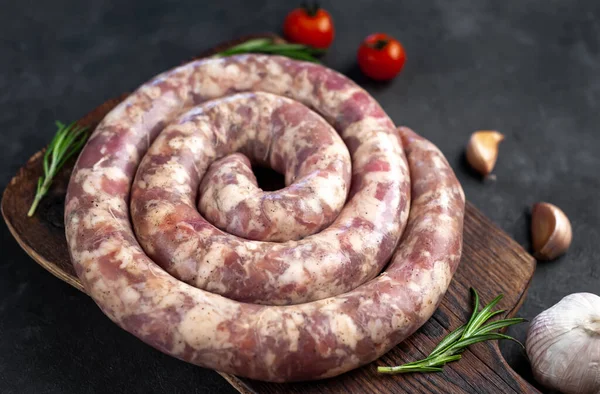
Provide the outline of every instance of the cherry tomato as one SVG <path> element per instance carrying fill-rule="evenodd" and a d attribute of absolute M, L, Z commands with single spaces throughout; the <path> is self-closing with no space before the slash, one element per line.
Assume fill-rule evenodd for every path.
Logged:
<path fill-rule="evenodd" d="M 392 79 L 400 72 L 404 65 L 406 60 L 405 50 L 399 41 L 388 35 L 383 33 L 376 33 L 366 37 L 360 46 L 357 54 L 359 67 L 365 75 L 373 79 L 382 81 Z"/>
<path fill-rule="evenodd" d="M 334 36 L 334 28 L 333 21 L 329 13 L 315 5 L 295 9 L 288 14 L 284 22 L 283 28 L 285 37 L 290 41 L 322 49 L 328 48 L 332 43 Z"/>

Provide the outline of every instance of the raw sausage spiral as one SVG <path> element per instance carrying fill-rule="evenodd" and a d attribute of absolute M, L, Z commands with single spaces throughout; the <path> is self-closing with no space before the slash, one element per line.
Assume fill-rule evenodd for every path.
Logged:
<path fill-rule="evenodd" d="M 432 314 L 445 292 L 461 255 L 464 194 L 445 158 L 433 145 L 405 128 L 397 129 L 372 97 L 345 77 L 324 67 L 276 56 L 244 55 L 227 58 L 195 61 L 160 75 L 142 86 L 104 118 L 81 153 L 69 185 L 65 214 L 67 238 L 73 264 L 87 291 L 107 315 L 120 326 L 161 351 L 202 366 L 255 379 L 274 381 L 308 380 L 333 376 L 374 360 L 420 327 Z M 251 171 L 250 162 L 270 166 L 285 175 L 286 188 L 271 193 L 260 190 Z"/>

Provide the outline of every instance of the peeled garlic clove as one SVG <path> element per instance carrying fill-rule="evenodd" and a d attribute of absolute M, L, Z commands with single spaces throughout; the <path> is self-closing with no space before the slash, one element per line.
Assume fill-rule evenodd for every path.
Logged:
<path fill-rule="evenodd" d="M 498 156 L 498 144 L 504 139 L 504 135 L 496 131 L 478 131 L 472 134 L 466 149 L 466 158 L 471 167 L 484 176 L 490 174 L 494 167 Z"/>
<path fill-rule="evenodd" d="M 533 248 L 535 257 L 541 260 L 551 260 L 556 258 L 566 252 L 570 245 L 572 240 L 572 228 L 569 220 L 562 210 L 552 204 L 542 202 L 534 205 L 532 211 L 532 222 L 531 227 Z"/>
<path fill-rule="evenodd" d="M 565 297 L 558 303 L 536 317 L 532 322 L 528 330 L 526 344 L 526 351 L 531 363 L 532 369 L 535 379 L 546 387 L 560 391 L 566 394 L 574 393 L 583 394 L 600 394 L 600 297 L 590 293 L 576 293 Z"/>

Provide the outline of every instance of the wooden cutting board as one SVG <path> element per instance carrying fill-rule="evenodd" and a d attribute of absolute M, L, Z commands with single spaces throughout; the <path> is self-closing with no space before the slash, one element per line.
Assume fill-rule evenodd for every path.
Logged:
<path fill-rule="evenodd" d="M 313 382 L 282 384 L 260 382 L 225 374 L 220 374 L 242 393 L 404 393 L 427 392 L 460 393 L 508 393 L 515 392 L 538 393 L 535 389 L 511 369 L 502 357 L 496 342 L 481 343 L 473 346 L 463 354 L 463 360 L 447 365 L 442 373 L 387 376 L 376 374 L 377 365 L 397 365 L 425 357 L 445 335 L 468 320 L 472 310 L 469 287 L 477 288 L 484 304 L 502 292 L 505 296 L 498 306 L 507 311 L 505 317 L 514 316 L 524 299 L 535 268 L 535 260 L 519 245 L 467 202 L 464 231 L 464 248 L 462 260 L 444 300 L 432 318 L 412 336 L 375 362 L 335 378 Z M 31 157 L 9 184 L 3 194 L 1 210 L 9 229 L 22 248 L 38 263 L 60 279 L 84 292 L 84 288 L 75 274 L 68 255 L 63 220 L 65 193 L 74 160 L 66 165 L 56 179 L 49 193 L 42 201 L 34 217 L 28 218 L 27 213 L 35 192 L 37 179 L 42 173 L 43 150 Z M 79 124 L 89 126 L 93 129 L 104 116 L 128 94 L 124 94 L 118 98 L 107 101 L 79 120 Z M 259 34 L 224 43 L 202 54 L 198 58 L 205 57 L 251 38 L 264 37 L 280 38 L 272 34 Z"/>

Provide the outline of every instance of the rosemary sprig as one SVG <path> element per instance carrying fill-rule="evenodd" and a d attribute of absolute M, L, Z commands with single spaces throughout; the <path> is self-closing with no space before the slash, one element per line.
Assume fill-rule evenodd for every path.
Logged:
<path fill-rule="evenodd" d="M 491 311 L 498 303 L 502 299 L 503 295 L 499 295 L 479 312 L 479 296 L 475 289 L 471 288 L 474 299 L 474 311 L 467 324 L 461 326 L 446 336 L 433 350 L 425 359 L 398 366 L 390 367 L 378 367 L 378 372 L 385 374 L 393 374 L 417 372 L 441 372 L 444 365 L 450 362 L 461 360 L 461 353 L 465 351 L 468 346 L 480 342 L 491 340 L 509 339 L 514 341 L 523 346 L 520 342 L 509 336 L 494 331 L 496 330 L 520 323 L 525 321 L 525 319 L 519 318 L 512 318 L 499 320 L 485 324 L 489 319 L 506 311 L 503 310 Z"/>
<path fill-rule="evenodd" d="M 33 216 L 38 205 L 42 198 L 46 195 L 55 176 L 68 159 L 70 158 L 82 148 L 88 138 L 87 127 L 78 126 L 75 122 L 68 125 L 55 121 L 58 130 L 48 146 L 43 159 L 43 169 L 44 173 L 38 180 L 36 193 L 32 204 L 28 212 L 29 217 Z"/>
<path fill-rule="evenodd" d="M 275 43 L 273 39 L 267 38 L 260 38 L 256 39 L 252 39 L 218 53 L 214 56 L 221 57 L 245 53 L 259 53 L 280 55 L 295 59 L 318 63 L 319 61 L 315 56 L 325 53 L 325 50 L 315 48 L 301 44 L 281 43 Z"/>

